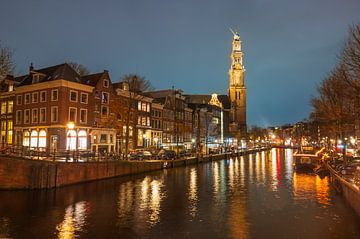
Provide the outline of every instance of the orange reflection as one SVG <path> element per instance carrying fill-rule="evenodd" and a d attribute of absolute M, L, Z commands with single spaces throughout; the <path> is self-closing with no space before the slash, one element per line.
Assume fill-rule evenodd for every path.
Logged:
<path fill-rule="evenodd" d="M 58 238 L 61 239 L 66 239 L 75 238 L 77 237 L 76 232 L 80 232 L 86 223 L 86 219 L 88 212 L 88 203 L 84 201 L 75 204 L 76 205 L 71 205 L 66 208 L 64 219 L 60 224 L 58 224 L 56 228 L 58 232 Z"/>
<path fill-rule="evenodd" d="M 190 215 L 193 217 L 195 217 L 197 212 L 197 204 L 198 200 L 197 189 L 197 170 L 194 168 L 193 167 L 190 171 L 190 175 L 189 190 L 188 194 L 189 206 Z"/>
<path fill-rule="evenodd" d="M 328 177 L 326 177 L 322 179 L 318 176 L 316 176 L 316 197 L 319 203 L 325 205 L 330 205 L 330 198 L 329 185 L 329 181 Z"/>

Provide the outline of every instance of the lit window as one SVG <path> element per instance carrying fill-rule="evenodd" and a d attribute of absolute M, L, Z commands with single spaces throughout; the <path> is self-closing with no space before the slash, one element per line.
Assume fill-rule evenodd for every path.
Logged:
<path fill-rule="evenodd" d="M 1 114 L 6 114 L 6 107 L 7 109 L 6 105 L 7 106 L 6 103 L 7 102 L 2 102 L 1 105 Z"/>
<path fill-rule="evenodd" d="M 141 102 L 139 100 L 138 105 L 138 109 L 140 112 L 141 108 Z"/>
<path fill-rule="evenodd" d="M 56 89 L 54 90 L 52 90 L 51 93 L 51 101 L 57 101 L 58 99 L 58 90 Z"/>
<path fill-rule="evenodd" d="M 150 104 L 148 102 L 147 106 L 147 110 L 145 111 L 150 112 Z"/>
<path fill-rule="evenodd" d="M 41 130 L 39 133 L 39 142 L 38 146 L 44 148 L 46 147 L 46 132 L 45 130 Z"/>
<path fill-rule="evenodd" d="M 8 109 L 7 113 L 12 113 L 13 111 L 13 101 L 8 101 Z"/>
<path fill-rule="evenodd" d="M 86 150 L 87 148 L 87 134 L 85 130 L 80 130 L 78 134 L 78 148 L 82 150 Z"/>
<path fill-rule="evenodd" d="M 70 101 L 73 102 L 77 102 L 78 100 L 78 92 L 76 91 L 72 91 L 71 89 L 70 94 Z"/>
<path fill-rule="evenodd" d="M 67 144 L 66 149 L 69 150 L 75 150 L 76 148 L 76 131 L 74 130 L 69 130 L 67 134 Z"/>
<path fill-rule="evenodd" d="M 38 146 L 38 132 L 35 130 L 34 129 L 31 133 L 30 146 L 30 147 L 34 148 Z"/>
<path fill-rule="evenodd" d="M 47 94 L 47 92 L 45 91 L 41 91 L 40 94 L 40 102 L 46 102 Z"/>
<path fill-rule="evenodd" d="M 80 96 L 81 100 L 80 98 L 81 102 L 81 103 L 86 104 L 88 103 L 88 94 L 86 93 L 81 93 L 81 98 Z"/>
<path fill-rule="evenodd" d="M 30 145 L 30 135 L 29 131 L 25 131 L 24 133 L 23 140 L 23 146 L 29 147 Z"/>
<path fill-rule="evenodd" d="M 147 106 L 145 105 L 147 105 L 144 101 L 142 104 L 142 108 L 141 109 L 142 111 L 146 111 L 147 110 Z"/>
<path fill-rule="evenodd" d="M 6 121 L 4 120 L 5 121 L 1 121 L 1 143 L 5 143 L 6 141 Z"/>
<path fill-rule="evenodd" d="M 100 143 L 107 143 L 107 135 L 105 134 L 101 134 L 100 141 Z"/>

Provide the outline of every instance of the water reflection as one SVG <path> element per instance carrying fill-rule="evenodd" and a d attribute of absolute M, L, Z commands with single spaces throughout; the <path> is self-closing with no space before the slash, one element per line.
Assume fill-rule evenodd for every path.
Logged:
<path fill-rule="evenodd" d="M 294 173 L 293 179 L 294 199 L 296 201 L 316 201 L 324 206 L 330 205 L 330 195 L 329 182 L 327 177 L 321 179 L 318 175 L 304 174 Z"/>
<path fill-rule="evenodd" d="M 58 238 L 61 239 L 66 239 L 75 238 L 77 237 L 79 232 L 83 231 L 83 229 L 86 223 L 86 218 L 89 212 L 89 203 L 85 202 L 84 200 L 73 205 L 68 206 L 65 211 L 65 215 L 63 221 L 59 224 L 58 224 L 56 228 L 58 232 Z"/>
<path fill-rule="evenodd" d="M 190 215 L 193 219 L 196 215 L 197 211 L 198 198 L 197 193 L 198 193 L 197 184 L 197 170 L 194 168 L 193 167 L 190 171 L 190 177 L 188 194 L 189 208 Z"/>

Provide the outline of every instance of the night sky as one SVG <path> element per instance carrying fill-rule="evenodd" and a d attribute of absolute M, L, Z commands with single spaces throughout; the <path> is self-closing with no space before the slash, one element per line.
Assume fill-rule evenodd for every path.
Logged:
<path fill-rule="evenodd" d="M 360 23 L 360 0 L 252 0 L 224 1 L 202 0 L 131 0 L 127 1 L 115 0 L 94 1 L 88 0 L 0 0 L 0 37 L 1 43 L 13 49 L 17 74 L 26 73 L 30 62 L 37 68 L 59 64 L 65 61 L 75 61 L 88 67 L 91 72 L 109 70 L 113 82 L 118 81 L 121 76 L 128 73 L 136 73 L 147 77 L 156 89 L 175 87 L 183 89 L 185 93 L 197 93 L 206 94 L 215 92 L 221 94 L 227 93 L 232 35 L 228 27 L 238 30 L 242 41 L 248 93 L 248 125 L 275 125 L 297 122 L 307 117 L 311 107 L 309 102 L 311 97 L 316 95 L 316 86 L 329 72 L 335 65 L 351 24 Z"/>

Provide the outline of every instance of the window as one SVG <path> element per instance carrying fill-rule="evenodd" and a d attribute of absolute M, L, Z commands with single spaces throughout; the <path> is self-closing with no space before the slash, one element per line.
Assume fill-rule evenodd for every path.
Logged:
<path fill-rule="evenodd" d="M 26 109 L 24 112 L 24 124 L 29 124 L 30 122 L 30 109 Z"/>
<path fill-rule="evenodd" d="M 70 97 L 69 97 L 71 102 L 77 102 L 78 100 L 78 93 L 79 92 L 75 91 L 70 90 Z"/>
<path fill-rule="evenodd" d="M 34 92 L 36 93 L 32 93 L 32 103 L 38 103 L 38 92 Z"/>
<path fill-rule="evenodd" d="M 57 106 L 53 106 L 52 108 L 51 106 L 51 122 L 57 122 L 58 120 L 58 108 Z"/>
<path fill-rule="evenodd" d="M 40 147 L 45 148 L 46 146 L 46 131 L 44 130 L 40 130 L 39 135 L 38 143 L 38 147 Z"/>
<path fill-rule="evenodd" d="M 138 105 L 138 110 L 141 111 L 141 102 L 139 100 Z"/>
<path fill-rule="evenodd" d="M 1 143 L 6 143 L 6 121 L 4 120 L 5 121 L 1 121 Z"/>
<path fill-rule="evenodd" d="M 25 104 L 30 104 L 30 94 L 28 93 L 29 94 L 25 94 Z"/>
<path fill-rule="evenodd" d="M 23 138 L 23 146 L 29 147 L 30 145 L 29 146 L 30 142 L 30 135 L 29 131 L 24 131 Z"/>
<path fill-rule="evenodd" d="M 132 136 L 133 132 L 132 127 L 133 126 L 129 126 L 129 136 L 133 137 Z M 126 126 L 123 126 L 123 136 L 126 136 Z"/>
<path fill-rule="evenodd" d="M 101 109 L 101 113 L 103 116 L 107 116 L 108 114 L 108 107 L 106 106 L 102 106 Z"/>
<path fill-rule="evenodd" d="M 103 87 L 108 88 L 109 86 L 109 81 L 106 79 L 104 79 L 103 82 Z"/>
<path fill-rule="evenodd" d="M 87 104 L 88 102 L 88 94 L 86 93 L 81 93 L 80 102 L 84 104 Z"/>
<path fill-rule="evenodd" d="M 32 109 L 32 123 L 38 123 L 38 109 L 34 108 L 36 109 Z"/>
<path fill-rule="evenodd" d="M 46 100 L 47 96 L 47 92 L 45 91 L 41 91 L 40 94 L 40 102 L 46 102 L 47 98 Z"/>
<path fill-rule="evenodd" d="M 106 104 L 109 103 L 109 94 L 105 92 L 103 92 L 102 95 L 102 103 Z"/>
<path fill-rule="evenodd" d="M 38 146 L 38 132 L 36 130 L 32 130 L 34 131 L 31 131 L 30 146 L 30 147 L 34 147 L 33 148 Z"/>
<path fill-rule="evenodd" d="M 22 103 L 22 95 L 17 95 L 17 105 L 21 105 Z"/>
<path fill-rule="evenodd" d="M 16 124 L 21 124 L 22 120 L 22 111 L 21 110 L 17 110 L 16 113 Z"/>
<path fill-rule="evenodd" d="M 100 141 L 100 143 L 107 143 L 107 135 L 105 134 L 101 134 Z"/>
<path fill-rule="evenodd" d="M 144 127 L 146 124 L 146 117 L 142 117 L 141 125 L 142 124 Z"/>
<path fill-rule="evenodd" d="M 144 102 L 143 101 L 141 109 L 142 111 L 146 111 L 147 110 L 147 106 L 145 105 L 148 105 Z"/>
<path fill-rule="evenodd" d="M 12 144 L 13 134 L 13 122 L 12 120 L 8 120 L 7 123 L 7 142 L 8 144 Z"/>
<path fill-rule="evenodd" d="M 87 123 L 87 109 L 80 109 L 80 123 Z"/>
<path fill-rule="evenodd" d="M 78 134 L 78 149 L 82 150 L 86 150 L 87 148 L 87 134 L 85 130 L 80 130 Z"/>
<path fill-rule="evenodd" d="M 77 110 L 76 108 L 70 107 L 69 110 L 69 118 L 68 116 L 69 121 L 74 122 L 76 122 L 76 118 Z"/>
<path fill-rule="evenodd" d="M 46 108 L 40 108 L 40 123 L 45 123 L 46 121 Z"/>
<path fill-rule="evenodd" d="M 58 99 L 58 91 L 59 90 L 55 89 L 51 91 L 51 101 L 57 101 Z"/>
<path fill-rule="evenodd" d="M 150 117 L 147 117 L 147 126 L 150 126 Z"/>
<path fill-rule="evenodd" d="M 76 148 L 76 131 L 74 130 L 69 130 L 67 134 L 67 150 L 75 150 Z"/>
<path fill-rule="evenodd" d="M 112 145 L 113 141 L 113 136 L 114 135 L 110 134 L 110 142 Z"/>
<path fill-rule="evenodd" d="M 13 101 L 8 101 L 8 108 L 7 106 L 8 110 L 7 113 L 12 113 L 13 111 Z"/>
<path fill-rule="evenodd" d="M 2 102 L 1 105 L 1 114 L 6 114 L 6 109 L 7 107 L 6 102 Z"/>
<path fill-rule="evenodd" d="M 150 103 L 147 103 L 147 110 L 145 111 L 150 112 Z"/>

